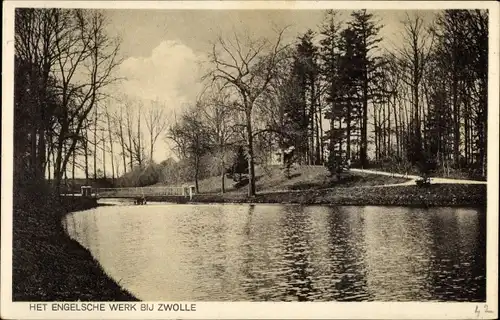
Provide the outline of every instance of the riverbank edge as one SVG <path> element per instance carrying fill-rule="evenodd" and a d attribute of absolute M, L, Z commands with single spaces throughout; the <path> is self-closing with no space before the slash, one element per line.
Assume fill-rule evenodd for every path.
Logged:
<path fill-rule="evenodd" d="M 75 212 L 89 210 L 100 206 L 95 199 L 87 198 L 76 198 L 66 199 L 62 198 L 57 201 L 50 201 L 42 206 L 23 208 L 13 207 L 12 279 L 12 300 L 16 302 L 27 301 L 140 301 L 135 296 L 121 286 L 105 272 L 101 265 L 92 255 L 90 251 L 74 240 L 64 231 L 62 221 L 64 217 Z"/>
<path fill-rule="evenodd" d="M 211 194 L 197 194 L 190 200 L 184 197 L 146 197 L 148 201 L 155 202 L 194 203 L 222 203 L 277 204 L 324 205 L 361 206 L 397 206 L 420 207 L 486 207 L 486 185 L 468 184 L 435 184 L 428 187 L 420 187 L 409 185 L 381 187 L 355 187 L 297 191 L 264 192 L 260 192 L 253 198 L 241 193 Z"/>

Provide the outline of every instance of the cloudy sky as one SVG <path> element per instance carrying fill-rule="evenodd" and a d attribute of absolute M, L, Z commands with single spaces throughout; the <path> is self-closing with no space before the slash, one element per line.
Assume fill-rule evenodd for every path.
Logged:
<path fill-rule="evenodd" d="M 206 60 L 206 55 L 211 49 L 211 44 L 219 36 L 236 33 L 248 33 L 253 37 L 273 37 L 277 28 L 288 26 L 285 42 L 292 41 L 309 29 L 317 31 L 324 18 L 324 11 L 315 10 L 137 10 L 106 10 L 105 12 L 109 20 L 108 32 L 114 36 L 118 36 L 122 39 L 121 54 L 124 60 L 119 70 L 120 75 L 127 78 L 116 88 L 117 94 L 124 93 L 129 96 L 142 101 L 147 105 L 149 100 L 157 99 L 165 104 L 169 111 L 179 113 L 186 105 L 194 102 L 201 89 L 200 79 L 203 74 L 203 64 Z M 397 45 L 401 38 L 400 34 L 402 29 L 401 21 L 405 18 L 406 11 L 399 10 L 385 11 L 371 11 L 383 26 L 380 35 L 385 39 L 382 45 L 388 47 Z M 159 162 L 172 155 L 168 146 L 161 140 L 154 155 L 154 161 Z M 419 11 L 427 20 L 431 20 L 436 12 L 428 11 Z M 351 11 L 341 11 L 341 18 L 347 22 Z M 415 11 L 407 11 L 411 16 Z"/>

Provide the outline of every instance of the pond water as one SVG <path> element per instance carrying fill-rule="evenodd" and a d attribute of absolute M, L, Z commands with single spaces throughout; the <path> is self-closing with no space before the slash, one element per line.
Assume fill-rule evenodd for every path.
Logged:
<path fill-rule="evenodd" d="M 485 211 L 481 209 L 455 208 L 361 207 L 225 204 L 201 205 L 149 204 L 145 206 L 107 206 L 68 215 L 63 222 L 67 233 L 89 250 L 111 277 L 141 300 L 154 301 L 485 301 Z"/>

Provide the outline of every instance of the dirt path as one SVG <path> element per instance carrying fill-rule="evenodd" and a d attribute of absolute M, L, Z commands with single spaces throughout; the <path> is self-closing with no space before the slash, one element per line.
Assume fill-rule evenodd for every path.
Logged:
<path fill-rule="evenodd" d="M 381 187 L 396 186 L 411 185 L 415 185 L 415 181 L 421 177 L 414 175 L 409 175 L 394 173 L 387 172 L 374 170 L 360 169 L 356 169 L 352 168 L 348 171 L 363 173 L 367 173 L 390 176 L 395 177 L 400 177 L 409 179 L 408 181 L 401 183 L 393 184 L 389 184 L 374 186 L 372 187 Z M 485 181 L 470 180 L 458 179 L 453 179 L 445 178 L 433 177 L 430 179 L 432 184 L 482 184 L 486 185 L 488 183 Z"/>

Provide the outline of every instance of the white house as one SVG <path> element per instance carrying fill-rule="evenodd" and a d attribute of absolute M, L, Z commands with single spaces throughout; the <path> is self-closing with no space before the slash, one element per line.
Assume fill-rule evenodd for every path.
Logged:
<path fill-rule="evenodd" d="M 269 165 L 278 166 L 282 166 L 283 164 L 283 151 L 280 149 L 273 152 L 271 154 Z"/>

